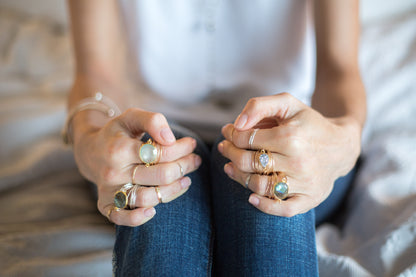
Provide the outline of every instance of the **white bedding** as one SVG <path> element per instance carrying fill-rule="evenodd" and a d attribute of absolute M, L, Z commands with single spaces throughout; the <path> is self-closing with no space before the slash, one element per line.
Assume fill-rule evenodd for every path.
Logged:
<path fill-rule="evenodd" d="M 77 172 L 70 150 L 62 145 L 59 134 L 65 115 L 65 95 L 71 83 L 73 65 L 67 29 L 53 21 L 38 15 L 30 17 L 4 9 L 0 10 L 0 276 L 111 276 L 111 251 L 114 240 L 114 229 L 97 211 L 90 187 Z M 348 203 L 346 220 L 343 229 L 328 224 L 321 226 L 317 232 L 320 270 L 321 276 L 416 276 L 416 9 L 410 10 L 388 20 L 368 22 L 363 28 L 361 57 L 362 71 L 368 93 L 369 115 L 363 145 L 363 163 Z"/>

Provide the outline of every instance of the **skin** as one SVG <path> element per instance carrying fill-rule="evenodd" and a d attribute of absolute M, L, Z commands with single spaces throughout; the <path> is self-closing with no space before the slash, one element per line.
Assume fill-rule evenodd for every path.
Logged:
<path fill-rule="evenodd" d="M 290 217 L 310 210 L 326 199 L 332 190 L 335 179 L 348 173 L 354 166 L 360 152 L 361 134 L 366 114 L 366 102 L 365 91 L 360 76 L 358 62 L 359 19 L 358 1 L 341 1 L 321 0 L 314 1 L 315 23 L 317 46 L 317 63 L 316 86 L 312 99 L 312 107 L 308 107 L 287 93 L 251 99 L 233 124 L 226 125 L 222 131 L 226 140 L 219 144 L 218 150 L 232 161 L 223 167 L 229 177 L 244 185 L 249 174 L 253 174 L 249 180 L 248 188 L 253 191 L 248 201 L 263 212 L 274 215 Z M 252 167 L 253 151 L 247 151 L 249 138 L 253 128 L 261 128 L 256 134 L 253 144 L 254 149 L 266 149 L 272 152 L 275 170 L 282 172 L 287 176 L 290 196 L 287 200 L 281 202 L 268 198 L 267 185 L 269 177 L 255 174 Z"/>
<path fill-rule="evenodd" d="M 252 174 L 248 188 L 253 191 L 249 199 L 250 204 L 267 213 L 282 216 L 291 216 L 305 212 L 321 203 L 330 194 L 335 180 L 352 169 L 360 152 L 360 137 L 366 114 L 365 93 L 360 77 L 357 58 L 359 30 L 358 17 L 358 1 L 323 0 L 315 2 L 317 46 L 317 66 L 316 87 L 312 100 L 312 107 L 308 107 L 287 93 L 251 99 L 233 124 L 225 125 L 222 131 L 226 139 L 218 146 L 221 153 L 232 161 L 223 168 L 229 177 L 244 185 L 247 175 Z M 187 191 L 192 181 L 180 175 L 180 165 L 186 174 L 194 171 L 200 166 L 201 158 L 192 152 L 196 145 L 195 139 L 188 137 L 176 140 L 163 114 L 138 109 L 137 94 L 147 89 L 135 68 L 130 67 L 125 30 L 119 15 L 118 0 L 69 0 L 68 4 L 70 12 L 76 62 L 75 80 L 68 99 L 68 109 L 74 107 L 80 100 L 93 95 L 96 91 L 100 91 L 113 100 L 125 112 L 111 120 L 99 112 L 89 110 L 77 113 L 72 122 L 74 155 L 80 172 L 89 180 L 95 183 L 98 189 L 98 209 L 104 215 L 108 215 L 115 192 L 124 184 L 132 181 L 133 170 L 137 166 L 134 183 L 149 185 L 158 185 L 164 202 L 172 201 Z M 248 150 L 248 140 L 253 128 L 262 128 L 257 132 L 253 145 L 255 149 L 266 149 L 272 152 L 276 169 L 286 174 L 290 188 L 290 199 L 279 203 L 264 196 L 268 177 L 254 174 L 251 167 L 252 151 Z M 134 210 L 111 211 L 109 219 L 118 225 L 137 226 L 149 221 L 155 214 L 154 206 L 159 203 L 154 188 L 150 187 L 138 191 Z M 146 131 L 161 147 L 161 159 L 159 164 L 147 168 L 139 163 L 138 150 L 141 144 L 139 139 Z"/>

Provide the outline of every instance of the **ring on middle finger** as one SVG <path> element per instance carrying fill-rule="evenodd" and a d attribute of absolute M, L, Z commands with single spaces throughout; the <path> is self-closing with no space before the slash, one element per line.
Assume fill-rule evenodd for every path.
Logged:
<path fill-rule="evenodd" d="M 254 157 L 252 162 L 252 166 L 255 173 L 261 174 L 265 174 L 263 175 L 269 174 L 273 172 L 273 159 L 270 151 L 263 149 L 254 152 Z"/>
<path fill-rule="evenodd" d="M 280 200 L 278 201 L 284 200 L 288 197 L 289 193 L 289 187 L 287 182 L 287 178 L 283 173 L 279 172 L 280 173 L 273 173 L 273 174 L 268 185 L 268 197 L 273 199 Z"/>
<path fill-rule="evenodd" d="M 146 167 L 157 164 L 159 162 L 160 156 L 160 146 L 151 139 L 147 139 L 149 140 L 147 142 L 142 144 L 139 149 L 139 156 L 140 160 L 144 163 Z"/>

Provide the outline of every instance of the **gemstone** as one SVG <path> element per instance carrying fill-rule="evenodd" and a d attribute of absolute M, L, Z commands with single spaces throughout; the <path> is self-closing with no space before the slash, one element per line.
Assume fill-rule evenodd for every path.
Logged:
<path fill-rule="evenodd" d="M 266 168 L 268 163 L 269 163 L 269 156 L 265 153 L 261 154 L 259 157 L 259 161 L 262 167 L 265 168 Z"/>
<path fill-rule="evenodd" d="M 146 164 L 150 164 L 156 162 L 157 156 L 157 149 L 154 145 L 150 144 L 143 144 L 140 149 L 140 151 L 139 155 L 142 162 Z"/>
<path fill-rule="evenodd" d="M 127 197 L 126 193 L 120 191 L 116 193 L 114 199 L 114 203 L 115 207 L 122 209 L 126 207 L 127 203 Z"/>
<path fill-rule="evenodd" d="M 279 182 L 274 186 L 274 190 L 273 191 L 276 197 L 280 199 L 285 199 L 288 195 L 288 187 L 287 183 L 283 182 Z"/>

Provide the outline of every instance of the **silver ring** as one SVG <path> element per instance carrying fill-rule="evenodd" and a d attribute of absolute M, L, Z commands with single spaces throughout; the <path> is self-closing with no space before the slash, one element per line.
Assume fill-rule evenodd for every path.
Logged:
<path fill-rule="evenodd" d="M 183 168 L 179 162 L 177 162 L 178 166 L 179 166 L 181 178 L 182 177 L 184 176 L 184 172 Z"/>
<path fill-rule="evenodd" d="M 249 149 L 253 149 L 252 147 L 254 139 L 254 138 L 256 134 L 259 129 L 254 129 L 251 134 L 249 138 Z"/>
<path fill-rule="evenodd" d="M 245 186 L 247 190 L 248 188 L 249 183 L 251 176 L 251 174 L 249 174 L 246 179 L 245 182 Z"/>
<path fill-rule="evenodd" d="M 141 186 L 136 184 L 133 187 L 130 191 L 128 195 L 128 205 L 130 209 L 134 209 L 135 207 L 134 205 L 136 201 L 137 195 L 137 190 L 142 187 Z"/>

